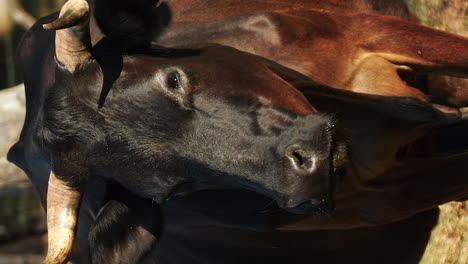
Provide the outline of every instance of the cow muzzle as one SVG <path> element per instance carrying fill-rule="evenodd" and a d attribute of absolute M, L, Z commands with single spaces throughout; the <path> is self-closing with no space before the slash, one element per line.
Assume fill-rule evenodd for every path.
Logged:
<path fill-rule="evenodd" d="M 301 135 L 298 137 L 292 137 L 293 143 L 286 146 L 283 150 L 283 174 L 285 178 L 281 180 L 281 188 L 280 195 L 281 197 L 278 201 L 279 206 L 288 212 L 300 214 L 310 214 L 315 213 L 321 215 L 332 215 L 335 209 L 335 204 L 333 200 L 333 195 L 336 189 L 337 184 L 345 166 L 347 154 L 344 142 L 338 134 L 334 120 L 324 118 L 316 120 L 316 118 L 307 126 L 301 125 L 310 133 L 306 134 L 295 131 L 295 135 Z"/>

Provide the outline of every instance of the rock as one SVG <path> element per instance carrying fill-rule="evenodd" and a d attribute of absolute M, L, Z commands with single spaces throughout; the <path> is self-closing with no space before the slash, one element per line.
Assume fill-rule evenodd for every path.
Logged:
<path fill-rule="evenodd" d="M 25 113 L 25 106 L 24 85 L 21 84 L 15 87 L 3 90 L 0 91 L 0 125 L 1 129 L 0 138 L 0 188 L 12 185 L 28 183 L 27 178 L 21 170 L 6 160 L 6 155 L 9 149 L 17 140 L 23 124 Z"/>
<path fill-rule="evenodd" d="M 18 86 L 0 91 L 0 125 L 1 129 L 0 138 L 0 241 L 19 236 L 36 233 L 43 233 L 46 229 L 45 215 L 41 205 L 27 177 L 22 170 L 6 160 L 6 155 L 9 149 L 17 140 L 23 124 L 25 113 L 25 106 L 24 85 L 18 85 Z"/>

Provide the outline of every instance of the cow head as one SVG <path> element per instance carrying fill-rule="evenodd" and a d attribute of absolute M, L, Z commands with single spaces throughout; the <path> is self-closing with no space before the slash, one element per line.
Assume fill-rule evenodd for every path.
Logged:
<path fill-rule="evenodd" d="M 136 193 L 159 200 L 169 197 L 177 187 L 208 188 L 212 185 L 224 187 L 237 187 L 248 188 L 274 198 L 282 207 L 291 208 L 311 199 L 329 199 L 333 188 L 333 167 L 332 160 L 336 147 L 334 121 L 332 117 L 317 113 L 298 91 L 271 72 L 267 67 L 251 57 L 226 47 L 209 46 L 196 50 L 198 54 L 176 59 L 139 55 L 124 58 L 123 76 L 117 80 L 100 113 L 107 122 L 102 124 L 109 150 L 109 174 Z M 303 212 L 313 212 L 311 205 Z"/>
<path fill-rule="evenodd" d="M 345 151 L 342 143 L 338 140 L 334 118 L 316 111 L 299 91 L 279 77 L 257 58 L 227 47 L 212 45 L 186 49 L 151 49 L 123 57 L 121 71 L 102 107 L 98 108 L 98 100 L 106 77 L 91 52 L 89 37 L 89 8 L 85 0 L 70 0 L 65 5 L 58 20 L 43 27 L 56 30 L 56 84 L 50 89 L 43 112 L 43 125 L 39 133 L 50 152 L 53 171 L 50 176 L 47 206 L 48 213 L 49 249 L 46 263 L 63 263 L 70 253 L 81 195 L 88 179 L 94 175 L 112 177 L 135 194 L 162 202 L 181 188 L 246 188 L 263 194 L 275 200 L 280 207 L 295 213 L 330 213 L 333 209 L 332 195 L 335 187 L 335 172 L 343 166 Z"/>

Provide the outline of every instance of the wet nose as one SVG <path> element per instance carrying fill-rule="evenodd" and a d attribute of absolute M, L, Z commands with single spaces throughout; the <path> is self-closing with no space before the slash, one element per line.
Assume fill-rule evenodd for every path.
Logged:
<path fill-rule="evenodd" d="M 285 209 L 290 212 L 299 214 L 310 213 L 316 213 L 322 215 L 331 215 L 334 210 L 334 206 L 332 196 L 334 185 L 334 180 L 330 170 L 330 153 L 325 149 L 319 149 L 320 143 L 314 148 L 306 144 L 294 144 L 286 148 L 285 154 L 287 163 L 286 167 L 289 172 L 287 180 L 287 190 Z"/>
<path fill-rule="evenodd" d="M 310 174 L 314 172 L 318 167 L 320 162 L 317 154 L 316 154 L 311 151 L 304 150 L 303 148 L 293 146 L 286 149 L 286 155 L 291 165 L 291 167 L 296 173 L 303 174 Z"/>

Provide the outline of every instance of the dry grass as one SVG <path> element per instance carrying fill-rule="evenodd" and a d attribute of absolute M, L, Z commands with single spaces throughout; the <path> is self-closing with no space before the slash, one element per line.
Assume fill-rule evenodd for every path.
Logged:
<path fill-rule="evenodd" d="M 442 30 L 466 36 L 468 36 L 468 1 L 464 0 L 405 0 L 411 12 L 417 15 L 422 24 Z"/>
<path fill-rule="evenodd" d="M 441 212 L 439 218 L 439 223 L 436 228 L 432 231 L 430 240 L 420 264 L 464 264 L 468 263 L 468 202 L 452 202 L 440 206 Z"/>

